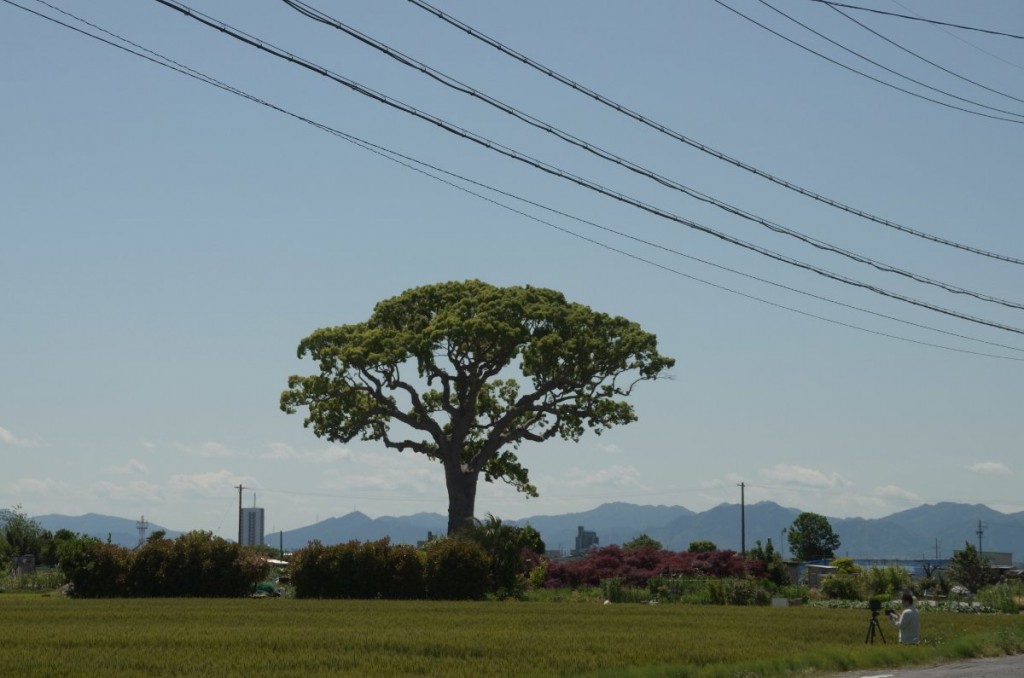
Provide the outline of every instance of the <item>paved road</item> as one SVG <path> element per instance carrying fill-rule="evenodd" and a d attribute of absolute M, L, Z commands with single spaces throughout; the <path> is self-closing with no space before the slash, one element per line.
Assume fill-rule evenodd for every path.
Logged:
<path fill-rule="evenodd" d="M 836 678 L 959 678 L 963 677 L 978 678 L 1019 678 L 1024 675 L 1024 655 L 984 659 L 974 659 L 928 667 L 917 667 L 901 669 L 883 669 L 851 672 L 836 674 Z"/>

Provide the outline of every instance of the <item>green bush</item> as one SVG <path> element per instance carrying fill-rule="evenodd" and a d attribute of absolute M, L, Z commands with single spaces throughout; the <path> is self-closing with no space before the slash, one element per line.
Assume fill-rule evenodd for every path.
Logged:
<path fill-rule="evenodd" d="M 87 598 L 117 597 L 125 595 L 127 575 L 130 567 L 130 551 L 121 547 L 102 543 L 97 539 L 90 537 L 81 537 L 62 544 L 60 552 L 60 569 L 73 587 L 73 596 Z"/>
<path fill-rule="evenodd" d="M 822 583 L 821 590 L 824 595 L 831 599 L 835 599 L 852 600 L 857 601 L 862 599 L 861 584 L 858 575 L 837 573 L 827 576 Z"/>
<path fill-rule="evenodd" d="M 326 550 L 323 544 L 317 540 L 308 543 L 306 547 L 293 553 L 289 565 L 289 574 L 290 582 L 294 590 L 295 598 L 323 598 L 323 578 L 320 568 L 320 560 Z"/>
<path fill-rule="evenodd" d="M 256 582 L 266 577 L 269 567 L 259 555 L 248 551 L 209 532 L 189 532 L 172 542 L 168 540 L 152 540 L 136 551 L 102 543 L 92 537 L 81 537 L 64 541 L 59 550 L 61 570 L 72 585 L 75 597 L 154 597 L 233 597 L 248 594 Z"/>
<path fill-rule="evenodd" d="M 744 578 L 723 578 L 708 580 L 707 587 L 710 603 L 718 605 L 770 605 L 771 594 L 768 588 L 761 582 L 757 580 Z"/>
<path fill-rule="evenodd" d="M 354 541 L 326 547 L 316 540 L 293 555 L 289 571 L 296 598 L 396 598 L 409 599 L 422 598 L 424 594 L 423 564 L 420 553 L 411 546 L 392 546 L 387 538 L 379 541 L 362 543 Z"/>
<path fill-rule="evenodd" d="M 432 599 L 483 599 L 488 590 L 491 563 L 489 556 L 479 544 L 465 539 L 446 538 L 430 542 L 425 549 L 424 575 L 427 596 Z"/>
<path fill-rule="evenodd" d="M 986 606 L 1004 613 L 1015 614 L 1019 613 L 1024 606 L 1024 582 L 1018 581 L 1007 581 L 982 589 L 976 596 L 977 601 Z"/>
<path fill-rule="evenodd" d="M 909 589 L 911 585 L 911 577 L 909 572 L 901 567 L 890 565 L 888 566 L 870 568 L 864 571 L 861 576 L 868 595 L 883 595 L 898 598 L 904 589 Z"/>
<path fill-rule="evenodd" d="M 389 553 L 388 564 L 389 587 L 386 594 L 388 598 L 403 599 L 416 599 L 423 598 L 425 594 L 423 557 L 417 549 L 408 545 L 398 545 L 392 547 Z"/>

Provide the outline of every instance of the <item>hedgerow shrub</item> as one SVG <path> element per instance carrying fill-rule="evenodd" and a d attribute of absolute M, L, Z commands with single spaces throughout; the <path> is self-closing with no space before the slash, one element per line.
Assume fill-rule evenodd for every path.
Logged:
<path fill-rule="evenodd" d="M 416 599 L 425 597 L 424 572 L 424 563 L 420 553 L 415 547 L 408 545 L 396 545 L 390 549 L 388 563 L 389 588 L 386 593 L 387 597 L 399 599 Z"/>
<path fill-rule="evenodd" d="M 621 579 L 626 586 L 646 586 L 652 578 L 673 576 L 693 579 L 708 578 L 757 576 L 764 572 L 760 562 L 746 560 L 739 554 L 730 550 L 689 552 L 683 553 L 649 549 L 623 549 L 617 546 L 609 546 L 591 551 L 583 558 L 551 562 L 548 567 L 546 586 L 550 588 L 566 587 L 577 588 L 585 586 L 596 587 L 605 579 Z"/>
<path fill-rule="evenodd" d="M 429 542 L 425 548 L 424 575 L 427 596 L 432 599 L 458 600 L 463 599 L 482 599 L 487 594 L 490 577 L 490 558 L 481 546 L 474 542 L 463 539 L 446 538 Z"/>
<path fill-rule="evenodd" d="M 96 598 L 125 596 L 125 584 L 130 565 L 130 551 L 121 547 L 103 543 L 99 540 L 91 537 L 82 537 L 65 542 L 61 547 L 59 566 L 71 585 L 75 597 Z"/>
<path fill-rule="evenodd" d="M 821 590 L 824 595 L 831 599 L 839 599 L 857 601 L 862 599 L 861 584 L 858 575 L 852 574 L 838 573 L 827 576 L 822 583 Z"/>
<path fill-rule="evenodd" d="M 491 589 L 491 560 L 480 545 L 465 538 L 434 540 L 421 550 L 405 545 L 392 546 L 387 539 L 363 543 L 353 541 L 328 547 L 315 541 L 293 555 L 289 571 L 296 598 L 369 598 L 414 599 L 428 597 L 435 599 L 482 599 Z"/>
<path fill-rule="evenodd" d="M 497 598 L 520 597 L 524 594 L 528 578 L 532 570 L 540 563 L 545 547 L 538 531 L 531 526 L 520 527 L 505 524 L 499 519 L 489 514 L 485 521 L 474 521 L 473 525 L 459 532 L 458 537 L 468 539 L 480 545 L 490 558 L 490 576 L 489 589 Z"/>
<path fill-rule="evenodd" d="M 121 547 L 102 543 L 90 537 L 83 537 L 65 542 L 60 550 L 60 568 L 71 583 L 75 597 L 235 597 L 250 593 L 255 583 L 266 577 L 270 567 L 259 555 L 207 532 L 189 532 L 173 540 L 154 540 L 134 551 Z"/>
<path fill-rule="evenodd" d="M 329 597 L 324 595 L 325 579 L 322 572 L 320 558 L 326 551 L 326 547 L 318 540 L 313 540 L 304 548 L 293 553 L 289 565 L 289 578 L 294 590 L 295 596 L 299 598 L 322 598 Z"/>

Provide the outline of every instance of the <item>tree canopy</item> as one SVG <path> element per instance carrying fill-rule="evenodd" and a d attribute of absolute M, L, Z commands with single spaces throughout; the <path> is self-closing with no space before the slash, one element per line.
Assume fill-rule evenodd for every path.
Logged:
<path fill-rule="evenodd" d="M 644 533 L 626 542 L 622 546 L 623 549 L 648 549 L 658 551 L 663 550 L 663 544 L 657 540 Z"/>
<path fill-rule="evenodd" d="M 378 303 L 368 321 L 316 330 L 298 344 L 299 358 L 308 356 L 319 363 L 319 374 L 291 377 L 280 401 L 282 410 L 293 414 L 299 406 L 309 408 L 304 423 L 319 437 L 338 443 L 356 439 L 380 441 L 389 449 L 419 453 L 443 464 L 449 498 L 449 533 L 453 533 L 473 519 L 478 478 L 504 481 L 530 496 L 538 496 L 515 452 L 523 442 L 542 442 L 556 436 L 576 442 L 588 428 L 596 432 L 637 419 L 633 408 L 625 399 L 639 382 L 656 379 L 675 362 L 657 352 L 657 339 L 634 322 L 567 301 L 560 292 L 531 286 L 499 287 L 475 280 L 426 285 Z"/>
<path fill-rule="evenodd" d="M 991 568 L 989 560 L 969 542 L 965 542 L 964 549 L 954 552 L 949 564 L 949 575 L 954 582 L 963 586 L 973 593 L 978 592 L 983 587 L 996 581 L 998 577 Z"/>
<path fill-rule="evenodd" d="M 826 517 L 815 513 L 803 512 L 794 521 L 792 525 L 788 530 L 788 539 L 792 552 L 797 560 L 808 561 L 830 559 L 834 556 L 834 551 L 840 547 L 840 538 L 836 535 Z"/>

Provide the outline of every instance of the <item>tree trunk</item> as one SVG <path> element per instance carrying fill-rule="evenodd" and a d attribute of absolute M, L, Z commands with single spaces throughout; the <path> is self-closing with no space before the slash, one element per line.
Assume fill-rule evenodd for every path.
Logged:
<path fill-rule="evenodd" d="M 471 524 L 474 516 L 475 506 L 475 501 L 479 472 L 464 470 L 461 464 L 445 464 L 446 481 L 449 498 L 449 511 L 448 534 L 453 535 L 460 529 Z"/>

